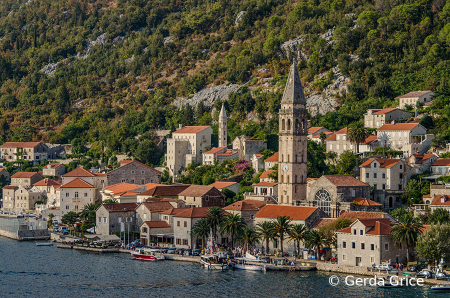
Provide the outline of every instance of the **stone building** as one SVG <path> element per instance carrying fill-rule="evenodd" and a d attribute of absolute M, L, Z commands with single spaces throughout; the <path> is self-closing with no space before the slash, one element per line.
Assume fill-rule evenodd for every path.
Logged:
<path fill-rule="evenodd" d="M 406 190 L 406 187 L 410 179 L 410 168 L 405 159 L 370 158 L 360 165 L 361 175 L 361 181 L 368 184 L 378 190 L 399 190 L 401 191 Z"/>
<path fill-rule="evenodd" d="M 135 210 L 138 205 L 137 203 L 116 203 L 114 204 L 104 204 L 99 207 L 96 211 L 96 233 L 104 235 L 110 235 L 115 232 L 126 231 L 137 231 L 135 216 Z"/>
<path fill-rule="evenodd" d="M 337 232 L 336 231 L 338 247 L 337 247 L 339 264 L 341 265 L 370 267 L 374 264 L 381 264 L 382 262 L 397 263 L 406 261 L 406 247 L 401 248 L 395 245 L 389 235 L 391 228 L 390 226 L 391 222 L 387 219 L 358 219 L 350 226 Z"/>
<path fill-rule="evenodd" d="M 0 177 L 3 176 L 4 176 L 5 180 L 10 181 L 11 177 L 9 172 L 4 168 L 0 168 Z"/>
<path fill-rule="evenodd" d="M 294 62 L 291 66 L 286 85 L 281 102 L 281 108 L 279 112 L 279 143 L 278 176 L 278 200 L 279 204 L 296 205 L 299 200 L 306 199 L 307 165 L 307 138 L 308 132 L 306 102 L 297 66 Z"/>
<path fill-rule="evenodd" d="M 36 172 L 16 172 L 15 174 L 11 176 L 11 185 L 17 186 L 30 187 L 37 182 L 43 179 L 43 177 Z"/>
<path fill-rule="evenodd" d="M 77 213 L 82 211 L 85 205 L 96 202 L 96 190 L 95 186 L 85 181 L 80 178 L 77 178 L 65 184 L 60 187 L 60 204 L 61 216 L 67 213 L 72 211 Z"/>
<path fill-rule="evenodd" d="M 418 123 L 399 123 L 397 124 L 386 124 L 380 127 L 377 131 L 377 137 L 383 147 L 384 144 L 394 150 L 403 151 L 404 156 L 407 157 L 416 152 L 423 153 L 428 150 L 434 137 L 434 134 L 427 134 L 427 129 Z"/>
<path fill-rule="evenodd" d="M 263 155 L 261 154 L 254 154 L 251 159 L 252 167 L 257 174 L 260 171 L 258 170 L 264 169 L 264 164 Z"/>
<path fill-rule="evenodd" d="M 173 229 L 167 221 L 159 220 L 157 221 L 145 221 L 140 227 L 140 242 L 144 245 L 150 245 L 151 242 L 161 247 L 168 247 L 168 246 L 172 247 L 173 243 Z"/>
<path fill-rule="evenodd" d="M 402 119 L 409 119 L 412 114 L 406 111 L 395 108 L 385 108 L 383 109 L 369 109 L 364 115 L 364 124 L 366 128 L 375 128 L 377 129 L 386 124 L 390 123 L 395 120 Z"/>
<path fill-rule="evenodd" d="M 44 159 L 48 158 L 47 152 L 49 147 L 45 144 L 40 142 L 7 142 L 0 146 L 1 157 L 9 162 L 19 160 L 24 160 L 36 162 L 39 162 Z"/>
<path fill-rule="evenodd" d="M 240 191 L 240 187 L 241 187 L 239 183 L 235 182 L 219 181 L 217 181 L 213 183 L 208 186 L 212 186 L 218 189 L 223 192 L 224 189 L 227 189 L 236 193 L 237 193 Z"/>
<path fill-rule="evenodd" d="M 420 174 L 426 171 L 430 171 L 431 169 L 431 164 L 438 159 L 438 156 L 434 154 L 420 154 L 417 152 L 413 154 L 406 160 L 411 168 L 411 174 Z"/>
<path fill-rule="evenodd" d="M 189 165 L 193 163 L 198 164 L 202 163 L 202 156 L 206 149 L 211 146 L 211 142 L 212 128 L 209 126 L 190 126 L 182 127 L 180 124 L 180 128 L 172 134 L 173 137 L 167 140 L 167 148 L 166 163 L 169 173 L 174 179 L 176 181 L 179 174 Z"/>
<path fill-rule="evenodd" d="M 358 198 L 370 199 L 370 185 L 359 180 L 351 176 L 343 175 L 325 175 L 311 183 L 309 193 L 308 202 L 303 202 L 303 204 L 317 207 L 324 211 L 329 217 L 337 217 L 344 211 L 350 211 L 354 207 L 351 199 Z"/>
<path fill-rule="evenodd" d="M 190 186 L 180 193 L 179 192 L 178 198 L 186 203 L 186 207 L 211 207 L 215 206 L 222 207 L 224 206 L 225 198 L 221 191 L 216 188 L 212 186 L 196 185 L 190 185 Z"/>
<path fill-rule="evenodd" d="M 147 183 L 154 183 L 158 184 L 161 183 L 161 172 L 136 160 L 125 160 L 120 162 L 120 167 L 108 172 L 106 175 L 107 177 L 107 185 L 111 185 L 121 183 L 129 183 L 134 184 L 143 185 Z"/>
<path fill-rule="evenodd" d="M 265 141 L 252 139 L 250 137 L 246 136 L 238 136 L 233 140 L 232 144 L 232 148 L 239 153 L 238 158 L 243 159 L 247 160 L 245 161 L 250 161 L 252 157 L 254 154 L 258 154 L 262 151 L 266 149 L 267 149 L 267 144 Z"/>
<path fill-rule="evenodd" d="M 171 185 L 158 185 L 151 188 L 137 195 L 137 201 L 140 203 L 151 198 L 165 198 L 178 199 L 179 194 L 190 186 L 190 185 L 177 184 L 173 184 Z"/>
<path fill-rule="evenodd" d="M 160 213 L 167 210 L 175 208 L 168 202 L 164 202 L 160 201 L 161 202 L 144 202 L 138 205 L 136 209 L 136 223 L 139 227 L 146 221 L 156 221 L 160 220 Z"/>
<path fill-rule="evenodd" d="M 309 127 L 308 130 L 308 139 L 313 140 L 319 143 L 320 142 L 321 142 L 320 138 L 320 134 L 323 133 L 325 133 L 325 135 L 329 135 L 331 133 L 327 128 L 323 127 Z"/>
<path fill-rule="evenodd" d="M 266 205 L 266 201 L 256 200 L 243 200 L 232 203 L 222 209 L 231 214 L 237 214 L 243 217 L 248 227 L 250 227 L 254 226 L 254 216 L 260 209 Z"/>
<path fill-rule="evenodd" d="M 346 127 L 342 129 L 329 136 L 325 141 L 326 145 L 326 152 L 334 152 L 339 156 L 346 151 L 350 150 L 351 151 L 355 151 L 354 148 L 354 143 L 349 141 L 347 137 L 348 127 Z"/>
<path fill-rule="evenodd" d="M 226 147 L 228 143 L 227 138 L 227 116 L 224 105 L 223 103 L 222 106 L 219 116 L 219 130 L 218 147 Z"/>
<path fill-rule="evenodd" d="M 53 163 L 51 163 L 44 167 L 43 168 L 43 175 L 46 176 L 60 176 L 65 174 L 66 173 L 66 169 L 65 165 L 61 164 Z"/>
<path fill-rule="evenodd" d="M 16 204 L 15 203 L 15 190 L 19 187 L 17 186 L 9 185 L 2 187 L 2 193 L 3 197 L 2 204 L 2 211 L 5 212 L 13 212 L 15 209 Z"/>
<path fill-rule="evenodd" d="M 439 158 L 431 164 L 431 171 L 433 175 L 443 175 L 447 176 L 450 175 L 450 159 L 446 158 Z"/>
<path fill-rule="evenodd" d="M 271 177 L 274 172 L 275 174 L 275 170 L 269 170 L 261 174 L 260 178 L 260 182 L 275 182 L 275 179 Z"/>
<path fill-rule="evenodd" d="M 264 160 L 264 167 L 265 171 L 267 171 L 271 169 L 276 165 L 278 165 L 279 153 L 277 152 L 271 156 Z"/>
<path fill-rule="evenodd" d="M 20 185 L 15 191 L 15 207 L 13 211 L 16 212 L 29 212 L 35 210 L 36 204 L 37 202 L 42 200 L 42 192 L 38 189 L 34 187 L 24 187 Z"/>
<path fill-rule="evenodd" d="M 72 171 L 61 176 L 62 180 L 62 185 L 68 184 L 68 183 L 77 179 L 80 179 L 93 186 L 95 190 L 94 197 L 94 202 L 101 199 L 101 191 L 107 184 L 107 174 L 99 173 L 88 171 L 82 168 L 77 168 Z"/>
<path fill-rule="evenodd" d="M 411 107 L 416 107 L 418 102 L 425 103 L 432 101 L 432 97 L 434 94 L 432 91 L 428 90 L 426 91 L 415 91 L 396 97 L 396 99 L 399 99 L 399 109 L 403 109 L 408 105 L 413 106 Z"/>
<path fill-rule="evenodd" d="M 47 202 L 46 206 L 47 208 L 54 207 L 59 207 L 60 205 L 60 194 L 59 189 L 61 185 L 60 183 L 56 181 L 51 179 L 46 178 L 40 181 L 39 181 L 32 186 L 35 187 L 42 193 L 42 195 L 47 197 Z"/>

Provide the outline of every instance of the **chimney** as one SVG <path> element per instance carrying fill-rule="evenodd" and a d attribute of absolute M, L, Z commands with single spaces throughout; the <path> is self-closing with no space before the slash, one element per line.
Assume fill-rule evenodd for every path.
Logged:
<path fill-rule="evenodd" d="M 441 203 L 445 203 L 446 201 L 446 196 L 442 196 L 441 199 Z"/>
<path fill-rule="evenodd" d="M 182 129 L 182 124 L 179 124 L 179 125 L 178 129 Z"/>

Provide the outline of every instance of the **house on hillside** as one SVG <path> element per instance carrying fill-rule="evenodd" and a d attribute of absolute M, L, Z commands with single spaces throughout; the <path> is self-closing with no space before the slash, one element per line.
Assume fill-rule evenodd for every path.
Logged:
<path fill-rule="evenodd" d="M 240 190 L 240 184 L 236 182 L 218 181 L 217 181 L 213 183 L 208 186 L 212 186 L 218 189 L 223 192 L 224 189 L 227 189 L 234 192 L 234 193 L 238 193 Z"/>
<path fill-rule="evenodd" d="M 278 164 L 279 153 L 277 152 L 271 156 L 266 159 L 265 159 L 264 163 L 265 165 L 264 167 L 265 171 L 268 171 L 276 165 Z"/>
<path fill-rule="evenodd" d="M 93 186 L 95 190 L 94 201 L 101 200 L 101 191 L 107 184 L 107 178 L 106 174 L 88 171 L 82 168 L 76 168 L 70 172 L 65 174 L 61 176 L 62 180 L 62 185 L 68 184 L 68 183 L 77 179 L 80 179 Z"/>
<path fill-rule="evenodd" d="M 254 216 L 260 209 L 266 205 L 266 201 L 254 200 L 241 200 L 243 201 L 238 201 L 231 204 L 222 209 L 231 214 L 237 214 L 243 217 L 248 227 L 252 227 L 254 224 Z"/>
<path fill-rule="evenodd" d="M 385 124 L 388 124 L 395 120 L 402 119 L 409 119 L 412 114 L 406 111 L 395 108 L 384 108 L 382 109 L 369 109 L 364 115 L 364 126 L 367 128 L 374 128 L 378 129 Z"/>
<path fill-rule="evenodd" d="M 37 182 L 43 179 L 41 175 L 36 172 L 16 172 L 15 174 L 11 176 L 11 185 L 17 186 L 30 187 Z"/>
<path fill-rule="evenodd" d="M 60 176 L 65 174 L 66 173 L 66 169 L 65 165 L 61 164 L 53 163 L 49 163 L 47 166 L 43 167 L 43 175 L 46 176 Z"/>
<path fill-rule="evenodd" d="M 173 184 L 171 185 L 158 185 L 151 188 L 137 195 L 137 199 L 139 203 L 141 203 L 150 198 L 165 198 L 178 199 L 179 194 L 183 191 L 187 189 L 190 185 L 178 184 Z"/>
<path fill-rule="evenodd" d="M 434 154 L 421 154 L 417 152 L 413 154 L 406 160 L 411 168 L 411 175 L 417 174 L 421 174 L 426 171 L 430 171 L 431 169 L 431 164 L 438 159 L 438 156 Z"/>
<path fill-rule="evenodd" d="M 48 159 L 48 147 L 46 144 L 39 142 L 6 142 L 0 146 L 1 158 L 2 158 L 9 162 L 20 160 L 24 160 L 36 162 L 40 162 L 41 160 Z"/>
<path fill-rule="evenodd" d="M 120 162 L 120 167 L 108 172 L 106 175 L 107 177 L 107 185 L 111 185 L 121 183 L 129 183 L 134 184 L 143 185 L 147 183 L 154 183 L 158 184 L 161 183 L 161 172 L 136 160 L 124 160 Z"/>
<path fill-rule="evenodd" d="M 431 171 L 433 175 L 442 175 L 449 176 L 450 174 L 450 159 L 446 158 L 439 158 L 431 164 Z"/>
<path fill-rule="evenodd" d="M 139 204 L 136 209 L 136 223 L 139 227 L 146 221 L 156 221 L 160 220 L 160 213 L 167 210 L 175 208 L 168 202 L 164 202 L 160 201 L 158 202 L 144 202 Z"/>
<path fill-rule="evenodd" d="M 180 193 L 179 192 L 178 198 L 186 203 L 186 207 L 211 207 L 215 206 L 222 207 L 224 206 L 225 198 L 221 191 L 216 188 L 212 186 L 196 185 L 190 185 L 190 186 Z"/>
<path fill-rule="evenodd" d="M 428 102 L 432 101 L 432 97 L 434 94 L 431 90 L 423 91 L 418 90 L 420 91 L 415 91 L 396 97 L 396 99 L 399 99 L 399 107 L 400 109 L 404 109 L 407 105 L 414 107 L 416 107 L 419 102 L 424 104 Z"/>
<path fill-rule="evenodd" d="M 138 205 L 137 203 L 117 203 L 113 204 L 104 204 L 99 207 L 96 211 L 96 234 L 110 235 L 115 232 L 126 231 L 133 231 L 137 230 L 136 226 L 135 215 L 135 210 Z"/>
<path fill-rule="evenodd" d="M 265 141 L 261 140 L 251 139 L 250 137 L 246 136 L 238 136 L 233 140 L 232 145 L 233 149 L 238 151 L 239 153 L 239 158 L 241 159 L 245 159 L 246 161 L 250 161 L 253 155 L 261 153 L 263 150 L 267 149 L 267 144 Z"/>

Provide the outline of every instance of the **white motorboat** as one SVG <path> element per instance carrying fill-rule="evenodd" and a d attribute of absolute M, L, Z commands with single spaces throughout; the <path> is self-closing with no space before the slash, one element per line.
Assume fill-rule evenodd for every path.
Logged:
<path fill-rule="evenodd" d="M 201 256 L 200 263 L 202 266 L 208 269 L 217 270 L 227 270 L 229 267 L 227 261 L 227 259 L 215 254 L 213 255 L 209 255 Z"/>
<path fill-rule="evenodd" d="M 450 291 L 450 285 L 446 284 L 438 284 L 440 285 L 435 285 L 431 287 L 432 290 L 437 291 L 442 291 L 442 292 L 446 291 Z"/>
<path fill-rule="evenodd" d="M 139 248 L 137 249 L 131 253 L 132 258 L 134 259 L 146 261 L 160 261 L 165 260 L 164 252 L 163 254 L 160 249 L 144 248 Z"/>
<path fill-rule="evenodd" d="M 245 270 L 256 271 L 265 271 L 265 265 L 260 263 L 262 262 L 261 261 L 254 259 L 240 258 L 235 259 L 230 261 L 230 265 L 235 269 Z"/>

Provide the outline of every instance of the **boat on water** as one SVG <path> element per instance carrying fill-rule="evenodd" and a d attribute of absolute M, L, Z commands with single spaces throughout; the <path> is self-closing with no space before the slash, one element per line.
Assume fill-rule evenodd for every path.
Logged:
<path fill-rule="evenodd" d="M 397 283 L 392 283 L 390 282 L 390 278 L 388 275 L 388 278 L 385 278 L 383 285 L 378 285 L 378 287 L 383 288 L 400 288 L 404 286 L 399 282 Z"/>
<path fill-rule="evenodd" d="M 202 266 L 208 269 L 217 270 L 227 270 L 229 267 L 226 256 L 219 254 L 211 254 L 213 255 L 209 255 L 201 256 L 200 263 Z"/>
<path fill-rule="evenodd" d="M 160 261 L 165 260 L 165 257 L 163 252 L 159 249 L 150 248 L 142 247 L 144 248 L 139 248 L 132 252 L 131 253 L 132 258 L 137 260 L 150 261 Z"/>
<path fill-rule="evenodd" d="M 237 258 L 230 261 L 230 263 L 231 267 L 235 269 L 245 270 L 256 271 L 263 271 L 265 270 L 265 266 L 262 262 L 264 261 L 260 260 L 250 259 L 244 258 Z"/>
<path fill-rule="evenodd" d="M 53 243 L 51 242 L 47 242 L 43 243 L 37 243 L 36 246 L 53 246 Z"/>
<path fill-rule="evenodd" d="M 437 291 L 445 292 L 446 291 L 450 291 L 450 285 L 446 284 L 438 284 L 440 285 L 435 285 L 431 287 L 432 290 Z"/>

